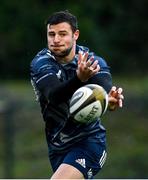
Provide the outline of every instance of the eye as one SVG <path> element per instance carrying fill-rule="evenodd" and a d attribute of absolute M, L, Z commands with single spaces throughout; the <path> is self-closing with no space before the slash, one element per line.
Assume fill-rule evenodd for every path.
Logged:
<path fill-rule="evenodd" d="M 55 33 L 51 32 L 50 33 L 49 31 L 48 36 L 53 37 L 55 36 Z"/>
<path fill-rule="evenodd" d="M 66 33 L 60 33 L 61 38 L 62 37 L 66 36 Z"/>
<path fill-rule="evenodd" d="M 63 30 L 64 31 L 59 31 L 59 35 L 62 37 L 66 36 L 68 34 L 67 31 Z"/>

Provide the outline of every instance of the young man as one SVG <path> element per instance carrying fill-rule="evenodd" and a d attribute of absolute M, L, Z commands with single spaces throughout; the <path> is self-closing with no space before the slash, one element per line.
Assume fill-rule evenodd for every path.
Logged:
<path fill-rule="evenodd" d="M 78 88 L 87 84 L 97 84 L 102 86 L 109 93 L 109 108 L 113 110 L 117 107 L 122 107 L 122 101 L 123 97 L 122 92 L 122 88 L 116 89 L 116 87 L 112 87 L 112 83 L 110 71 L 105 60 L 97 56 L 87 48 L 76 44 L 79 34 L 76 17 L 67 11 L 60 11 L 51 15 L 47 21 L 47 37 L 48 47 L 39 52 L 35 57 L 31 63 L 31 81 L 40 104 L 43 117 L 45 124 L 45 129 L 49 152 L 49 157 L 54 174 L 50 179 L 89 179 L 96 175 L 102 167 L 106 158 L 106 140 L 105 129 L 101 124 L 100 119 L 97 120 L 89 124 L 84 124 L 76 123 L 69 115 L 69 101 L 73 94 Z"/>

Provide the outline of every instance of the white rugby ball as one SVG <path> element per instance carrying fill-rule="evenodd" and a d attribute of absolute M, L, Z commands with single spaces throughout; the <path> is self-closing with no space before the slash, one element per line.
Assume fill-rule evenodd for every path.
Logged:
<path fill-rule="evenodd" d="M 78 89 L 73 95 L 70 101 L 70 114 L 74 119 L 74 120 L 79 122 L 82 123 L 90 123 L 97 120 L 99 118 L 106 112 L 108 105 L 108 95 L 104 89 L 104 88 L 98 85 L 94 84 L 88 84 Z"/>

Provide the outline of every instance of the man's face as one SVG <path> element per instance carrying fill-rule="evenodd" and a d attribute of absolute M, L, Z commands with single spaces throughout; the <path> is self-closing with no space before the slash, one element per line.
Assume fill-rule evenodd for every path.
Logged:
<path fill-rule="evenodd" d="M 47 25 L 47 41 L 49 50 L 56 56 L 59 57 L 63 57 L 69 55 L 69 54 L 73 48 L 79 35 L 79 31 L 75 31 L 77 32 L 73 33 L 71 27 L 68 23 L 65 22 L 54 25 Z"/>

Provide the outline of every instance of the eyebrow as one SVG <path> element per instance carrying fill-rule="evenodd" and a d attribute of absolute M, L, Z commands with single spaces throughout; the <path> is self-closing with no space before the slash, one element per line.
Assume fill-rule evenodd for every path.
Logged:
<path fill-rule="evenodd" d="M 69 33 L 65 30 L 61 30 L 57 33 Z M 48 33 L 55 33 L 55 31 L 50 30 L 52 31 L 50 31 L 49 29 Z"/>
<path fill-rule="evenodd" d="M 61 32 L 68 32 L 65 30 L 60 30 L 62 31 L 58 31 Z"/>

